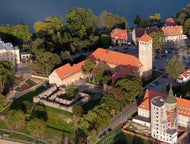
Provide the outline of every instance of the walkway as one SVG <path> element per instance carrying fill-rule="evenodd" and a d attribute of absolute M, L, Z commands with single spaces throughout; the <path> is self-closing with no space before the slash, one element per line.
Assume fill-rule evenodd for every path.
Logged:
<path fill-rule="evenodd" d="M 38 84 L 22 92 L 20 92 L 13 90 L 9 91 L 9 92 L 6 96 L 6 98 L 8 102 L 12 102 L 13 100 L 14 99 L 15 99 L 28 93 L 32 91 L 37 89 L 39 87 L 43 85 L 44 81 L 36 80 L 38 81 L 34 81 Z"/>

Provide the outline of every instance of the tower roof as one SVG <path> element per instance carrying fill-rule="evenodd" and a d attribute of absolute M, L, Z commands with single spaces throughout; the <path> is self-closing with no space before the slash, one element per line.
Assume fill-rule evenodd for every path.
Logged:
<path fill-rule="evenodd" d="M 170 103 L 170 104 L 178 102 L 177 101 L 177 100 L 174 96 L 173 94 L 172 85 L 170 85 L 170 88 L 168 96 L 165 101 L 166 103 Z"/>
<path fill-rule="evenodd" d="M 140 37 L 139 41 L 148 42 L 152 40 L 152 36 L 151 38 L 148 34 L 145 33 L 142 37 Z"/>

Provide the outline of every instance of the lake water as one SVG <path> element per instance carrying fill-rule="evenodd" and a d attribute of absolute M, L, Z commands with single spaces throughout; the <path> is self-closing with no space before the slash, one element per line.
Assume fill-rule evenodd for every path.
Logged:
<path fill-rule="evenodd" d="M 62 16 L 65 22 L 65 16 L 67 12 L 71 9 L 75 7 L 89 8 L 93 10 L 94 14 L 98 16 L 100 15 L 101 11 L 105 10 L 114 14 L 118 14 L 120 16 L 125 16 L 130 26 L 134 26 L 133 23 L 136 14 L 140 14 L 141 18 L 147 18 L 155 13 L 160 13 L 162 18 L 161 21 L 164 21 L 167 17 L 174 16 L 176 11 L 180 11 L 181 9 L 186 7 L 190 1 L 188 0 L 116 0 L 61 0 L 1 0 L 0 5 L 1 5 L 0 10 L 0 24 L 15 24 L 22 23 L 30 25 L 32 29 L 34 23 L 37 21 L 43 21 L 46 17 L 51 16 Z"/>

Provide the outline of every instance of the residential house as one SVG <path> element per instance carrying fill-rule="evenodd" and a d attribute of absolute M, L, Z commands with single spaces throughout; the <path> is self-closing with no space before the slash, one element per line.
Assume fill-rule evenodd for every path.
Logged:
<path fill-rule="evenodd" d="M 140 124 L 150 127 L 152 137 L 160 141 L 162 141 L 168 143 L 173 143 L 177 142 L 177 127 L 180 126 L 185 128 L 189 128 L 190 120 L 190 101 L 179 97 L 173 96 L 173 92 L 171 88 L 168 95 L 166 94 L 146 89 L 144 97 L 142 102 L 138 107 L 138 115 L 134 117 L 133 121 Z"/>
<path fill-rule="evenodd" d="M 132 40 L 135 45 L 139 44 L 138 43 L 139 38 L 141 38 L 145 33 L 149 35 L 150 33 L 155 32 L 159 32 L 160 30 L 158 27 L 154 26 L 153 27 L 139 28 L 137 28 L 133 29 L 132 34 Z"/>
<path fill-rule="evenodd" d="M 14 47 L 11 43 L 4 43 L 0 38 L 0 61 L 5 60 L 10 62 L 14 64 L 15 66 L 15 64 L 19 64 L 20 62 L 20 51 L 18 47 Z"/>
<path fill-rule="evenodd" d="M 190 68 L 186 69 L 183 73 L 178 76 L 176 80 L 178 83 L 182 83 L 186 82 L 190 80 L 190 69 L 188 69 Z"/>
<path fill-rule="evenodd" d="M 165 20 L 165 21 L 164 25 L 167 26 L 177 26 L 178 24 L 178 22 L 172 17 L 168 18 Z"/>
<path fill-rule="evenodd" d="M 184 35 L 183 34 L 183 30 L 182 26 L 165 26 L 167 27 L 162 27 L 161 30 L 163 33 L 165 37 L 165 41 L 168 42 L 179 42 L 182 38 L 183 40 Z"/>
<path fill-rule="evenodd" d="M 113 29 L 110 34 L 111 38 L 111 41 L 112 45 L 117 46 L 126 46 L 127 45 L 128 37 L 127 32 L 124 28 L 124 30 L 117 28 L 115 29 Z"/>

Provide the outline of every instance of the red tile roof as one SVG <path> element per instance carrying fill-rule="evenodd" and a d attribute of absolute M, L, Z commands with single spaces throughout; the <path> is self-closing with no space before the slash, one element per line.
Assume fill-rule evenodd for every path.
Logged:
<path fill-rule="evenodd" d="M 149 34 L 153 32 L 158 32 L 161 30 L 157 27 L 148 27 L 146 28 L 136 28 L 135 30 L 135 34 L 137 38 L 139 38 L 143 36 L 143 34 L 146 34 L 144 33 Z"/>
<path fill-rule="evenodd" d="M 116 28 L 115 30 L 114 28 L 110 34 L 112 38 L 122 40 L 126 40 L 127 42 L 128 38 L 126 30 L 121 30 L 123 29 Z"/>
<path fill-rule="evenodd" d="M 91 54 L 88 58 L 90 58 L 90 59 L 99 61 L 104 62 L 110 64 L 116 65 L 116 66 L 120 65 L 125 66 L 129 66 L 139 68 L 139 67 L 141 64 L 139 60 L 139 59 L 134 56 L 128 54 L 124 54 L 119 52 L 114 51 L 101 48 L 99 48 Z"/>
<path fill-rule="evenodd" d="M 167 94 L 162 94 L 164 93 L 157 92 L 150 90 L 146 90 L 143 101 L 142 102 L 138 107 L 146 110 L 150 110 L 151 103 L 150 105 L 150 103 L 152 98 L 158 96 L 163 96 L 161 97 L 166 98 L 167 96 Z M 179 114 L 182 115 L 190 117 L 190 100 L 187 100 L 182 98 L 176 97 L 177 101 L 177 105 Z"/>
<path fill-rule="evenodd" d="M 148 42 L 152 40 L 152 38 L 147 34 L 145 34 L 141 37 L 140 37 L 139 41 Z"/>
<path fill-rule="evenodd" d="M 83 61 L 79 63 L 72 66 L 68 63 L 56 69 L 55 70 L 55 71 L 61 80 L 63 80 L 81 71 L 83 66 L 84 66 L 85 62 L 86 61 Z"/>
<path fill-rule="evenodd" d="M 126 73 L 132 73 L 136 70 L 138 70 L 141 65 L 139 59 L 134 56 L 117 52 L 110 50 L 99 48 L 91 54 L 88 58 L 92 60 L 95 60 L 110 64 L 117 66 L 121 66 L 122 67 L 120 71 L 116 73 L 112 76 L 113 80 L 112 78 L 113 82 L 119 78 L 124 77 L 128 74 Z M 60 79 L 63 80 L 81 71 L 83 66 L 85 65 L 85 61 L 83 61 L 75 65 L 71 66 L 69 63 L 62 66 L 56 69 L 55 70 Z"/>
<path fill-rule="evenodd" d="M 166 27 L 162 27 L 161 29 L 164 34 L 164 36 L 175 36 L 182 35 L 183 34 L 183 30 L 182 26 L 168 26 Z"/>
<path fill-rule="evenodd" d="M 131 73 L 129 74 L 132 74 L 139 69 L 136 68 L 138 67 L 134 67 L 128 66 L 126 67 L 123 68 L 123 69 L 116 73 L 112 75 L 112 79 L 113 83 L 118 79 L 120 78 L 124 78 L 128 75 L 127 74 Z"/>
<path fill-rule="evenodd" d="M 190 69 L 186 69 L 181 75 L 183 75 L 183 77 L 188 78 L 190 75 Z"/>
<path fill-rule="evenodd" d="M 165 25 L 168 26 L 177 26 L 178 24 L 176 20 L 173 18 L 171 17 L 165 20 Z"/>

